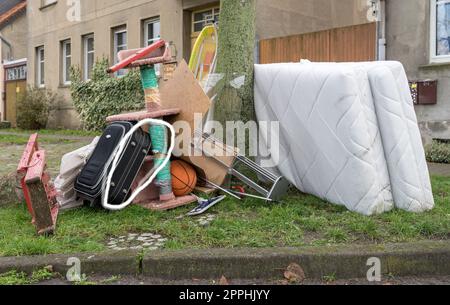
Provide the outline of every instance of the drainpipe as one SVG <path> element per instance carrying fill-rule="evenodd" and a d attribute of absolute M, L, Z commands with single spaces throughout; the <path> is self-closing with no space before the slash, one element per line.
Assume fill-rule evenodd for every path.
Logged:
<path fill-rule="evenodd" d="M 377 33 L 378 37 L 378 53 L 377 60 L 380 61 L 385 61 L 386 59 L 386 44 L 387 46 L 386 37 L 386 2 L 385 0 L 381 0 L 379 1 L 378 12 Z"/>
<path fill-rule="evenodd" d="M 0 35 L 0 41 L 8 46 L 10 53 L 11 55 L 12 51 L 12 46 L 5 38 L 4 39 L 2 35 Z M 1 58 L 2 63 L 3 62 L 3 58 Z M 7 59 L 10 60 L 10 58 Z"/>

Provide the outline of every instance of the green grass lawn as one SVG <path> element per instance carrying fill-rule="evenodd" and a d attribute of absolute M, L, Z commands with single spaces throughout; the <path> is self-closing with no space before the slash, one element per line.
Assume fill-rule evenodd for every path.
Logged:
<path fill-rule="evenodd" d="M 28 143 L 29 139 L 30 138 L 28 134 L 21 135 L 1 134 L 0 135 L 0 146 L 1 144 L 10 145 L 25 145 Z M 52 137 L 40 136 L 38 140 L 40 144 L 63 144 L 76 143 L 77 141 L 78 140 L 74 140 L 65 138 L 56 138 Z"/>
<path fill-rule="evenodd" d="M 12 133 L 28 135 L 35 133 L 39 133 L 41 135 L 57 135 L 64 136 L 85 137 L 94 137 L 100 135 L 100 133 L 96 132 L 80 130 L 55 129 L 44 129 L 36 131 L 37 130 L 26 130 L 14 128 L 10 129 L 0 129 L 0 132 L 5 133 Z"/>
<path fill-rule="evenodd" d="M 157 233 L 169 239 L 164 248 L 171 249 L 205 248 L 270 247 L 276 247 L 335 244 L 403 242 L 432 239 L 450 239 L 450 178 L 433 177 L 433 184 L 436 203 L 436 207 L 433 211 L 422 214 L 413 214 L 398 210 L 378 216 L 366 217 L 329 204 L 315 197 L 292 193 L 282 204 L 269 204 L 256 200 L 246 200 L 241 202 L 229 199 L 213 208 L 210 212 L 216 215 L 216 220 L 206 227 L 199 226 L 196 218 L 176 219 L 193 207 L 182 208 L 166 212 L 152 212 L 133 205 L 122 212 L 111 212 L 87 208 L 66 212 L 59 217 L 56 235 L 48 238 L 36 236 L 25 205 L 15 205 L 0 209 L 0 256 L 32 255 L 60 253 L 92 252 L 107 250 L 106 244 L 110 237 L 116 237 L 130 233 Z"/>

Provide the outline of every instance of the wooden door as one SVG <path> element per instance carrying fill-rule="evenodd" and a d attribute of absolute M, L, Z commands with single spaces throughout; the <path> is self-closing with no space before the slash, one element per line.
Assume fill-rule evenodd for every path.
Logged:
<path fill-rule="evenodd" d="M 26 81 L 22 80 L 17 81 L 10 81 L 6 82 L 6 120 L 12 123 L 12 127 L 17 127 L 17 118 L 16 120 L 17 112 L 17 101 L 19 96 L 25 92 L 26 88 Z"/>

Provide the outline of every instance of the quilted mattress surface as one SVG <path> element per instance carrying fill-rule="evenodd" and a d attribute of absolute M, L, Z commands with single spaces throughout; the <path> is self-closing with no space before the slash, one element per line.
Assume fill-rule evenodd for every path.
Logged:
<path fill-rule="evenodd" d="M 255 65 L 255 107 L 259 121 L 280 121 L 279 147 L 270 147 L 268 138 L 275 136 L 262 133 L 262 142 L 266 141 L 265 146 L 272 156 L 279 171 L 301 191 L 312 194 L 360 213 L 370 215 L 391 210 L 395 205 L 406 210 L 418 212 L 431 208 L 434 203 L 420 135 L 405 74 L 401 64 L 394 62 L 380 63 L 357 63 L 332 64 L 326 63 Z M 385 98 L 393 91 L 397 94 L 394 98 L 398 109 L 389 109 Z M 393 78 L 387 82 L 383 71 Z M 392 134 L 391 129 L 401 130 Z"/>

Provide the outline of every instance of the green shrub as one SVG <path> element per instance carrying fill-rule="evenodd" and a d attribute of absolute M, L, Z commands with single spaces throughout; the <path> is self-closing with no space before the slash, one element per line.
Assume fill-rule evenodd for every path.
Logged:
<path fill-rule="evenodd" d="M 434 140 L 432 144 L 427 146 L 426 149 L 426 154 L 427 160 L 428 162 L 439 163 L 443 163 L 450 164 L 450 143 L 446 143 L 439 141 Z"/>
<path fill-rule="evenodd" d="M 126 75 L 120 78 L 112 77 L 105 72 L 109 64 L 107 59 L 104 58 L 95 64 L 91 81 L 82 81 L 80 68 L 72 67 L 71 72 L 71 95 L 76 109 L 79 114 L 85 130 L 95 131 L 102 130 L 106 124 L 105 119 L 109 116 L 119 114 L 126 111 L 130 111 L 139 110 L 144 108 L 144 95 L 141 83 L 139 71 L 131 71 Z"/>
<path fill-rule="evenodd" d="M 11 126 L 11 122 L 6 121 L 2 121 L 1 123 L 0 121 L 0 129 L 10 129 L 12 125 Z"/>
<path fill-rule="evenodd" d="M 48 120 L 50 108 L 53 106 L 56 100 L 56 94 L 47 89 L 42 89 L 30 86 L 27 89 L 23 94 L 19 95 L 17 102 L 17 124 L 19 128 L 29 130 L 38 130 L 46 127 Z"/>

